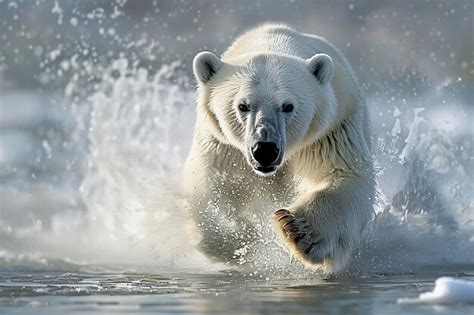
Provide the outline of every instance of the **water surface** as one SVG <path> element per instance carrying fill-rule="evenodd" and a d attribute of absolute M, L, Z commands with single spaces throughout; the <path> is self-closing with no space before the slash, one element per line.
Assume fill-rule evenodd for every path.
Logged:
<path fill-rule="evenodd" d="M 403 297 L 416 297 L 422 292 L 432 290 L 434 281 L 440 274 L 467 279 L 474 280 L 474 268 L 462 267 L 457 270 L 432 270 L 421 273 L 354 275 L 335 278 L 317 276 L 300 279 L 284 277 L 278 279 L 266 277 L 262 275 L 248 275 L 229 270 L 208 274 L 178 273 L 131 271 L 112 271 L 97 267 L 78 268 L 74 270 L 52 270 L 15 265 L 4 265 L 0 270 L 0 314 L 118 314 L 123 313 L 132 314 L 155 313 L 180 314 L 363 314 L 457 314 L 468 314 L 474 310 L 473 305 L 397 305 L 397 299 Z"/>

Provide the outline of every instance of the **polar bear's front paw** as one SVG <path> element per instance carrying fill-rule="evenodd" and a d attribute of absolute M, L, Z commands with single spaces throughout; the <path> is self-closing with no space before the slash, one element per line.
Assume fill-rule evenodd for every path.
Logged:
<path fill-rule="evenodd" d="M 273 219 L 275 227 L 282 236 L 285 243 L 292 253 L 305 263 L 310 265 L 317 264 L 321 264 L 323 261 L 329 254 L 327 243 L 322 239 L 320 234 L 315 231 L 312 231 L 308 229 L 302 219 L 296 218 L 294 214 L 284 208 L 273 212 Z"/>
<path fill-rule="evenodd" d="M 281 231 L 288 241 L 295 243 L 297 243 L 304 237 L 304 233 L 301 231 L 296 223 L 294 215 L 286 209 L 281 209 L 274 212 L 273 216 L 276 224 L 280 227 Z"/>

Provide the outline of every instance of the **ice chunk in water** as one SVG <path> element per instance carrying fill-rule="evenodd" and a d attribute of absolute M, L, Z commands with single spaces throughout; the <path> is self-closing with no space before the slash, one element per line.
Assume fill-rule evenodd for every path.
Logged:
<path fill-rule="evenodd" d="M 435 282 L 435 286 L 433 291 L 420 294 L 418 298 L 401 298 L 396 301 L 400 304 L 444 304 L 465 303 L 474 304 L 474 281 L 463 280 L 450 277 L 440 277 Z"/>

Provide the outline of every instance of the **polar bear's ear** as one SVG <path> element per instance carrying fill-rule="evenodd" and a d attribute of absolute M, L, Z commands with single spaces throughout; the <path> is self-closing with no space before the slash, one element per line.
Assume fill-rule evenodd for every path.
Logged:
<path fill-rule="evenodd" d="M 199 82 L 204 83 L 208 82 L 212 76 L 219 70 L 221 66 L 221 62 L 217 56 L 210 52 L 204 51 L 199 53 L 194 57 L 193 64 L 193 71 L 196 78 Z"/>
<path fill-rule="evenodd" d="M 334 65 L 333 66 L 333 61 L 331 57 L 325 54 L 320 53 L 315 55 L 312 57 L 306 60 L 307 66 L 311 73 L 313 73 L 321 84 L 325 84 L 329 82 L 332 78 Z"/>

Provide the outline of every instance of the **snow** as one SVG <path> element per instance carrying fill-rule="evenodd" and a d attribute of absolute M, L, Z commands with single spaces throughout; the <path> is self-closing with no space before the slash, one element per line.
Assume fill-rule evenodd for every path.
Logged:
<path fill-rule="evenodd" d="M 458 304 L 456 303 L 474 304 L 474 281 L 463 280 L 450 277 L 440 277 L 435 282 L 435 286 L 433 290 L 434 291 L 422 293 L 416 298 L 401 298 L 396 301 L 400 304 Z"/>

